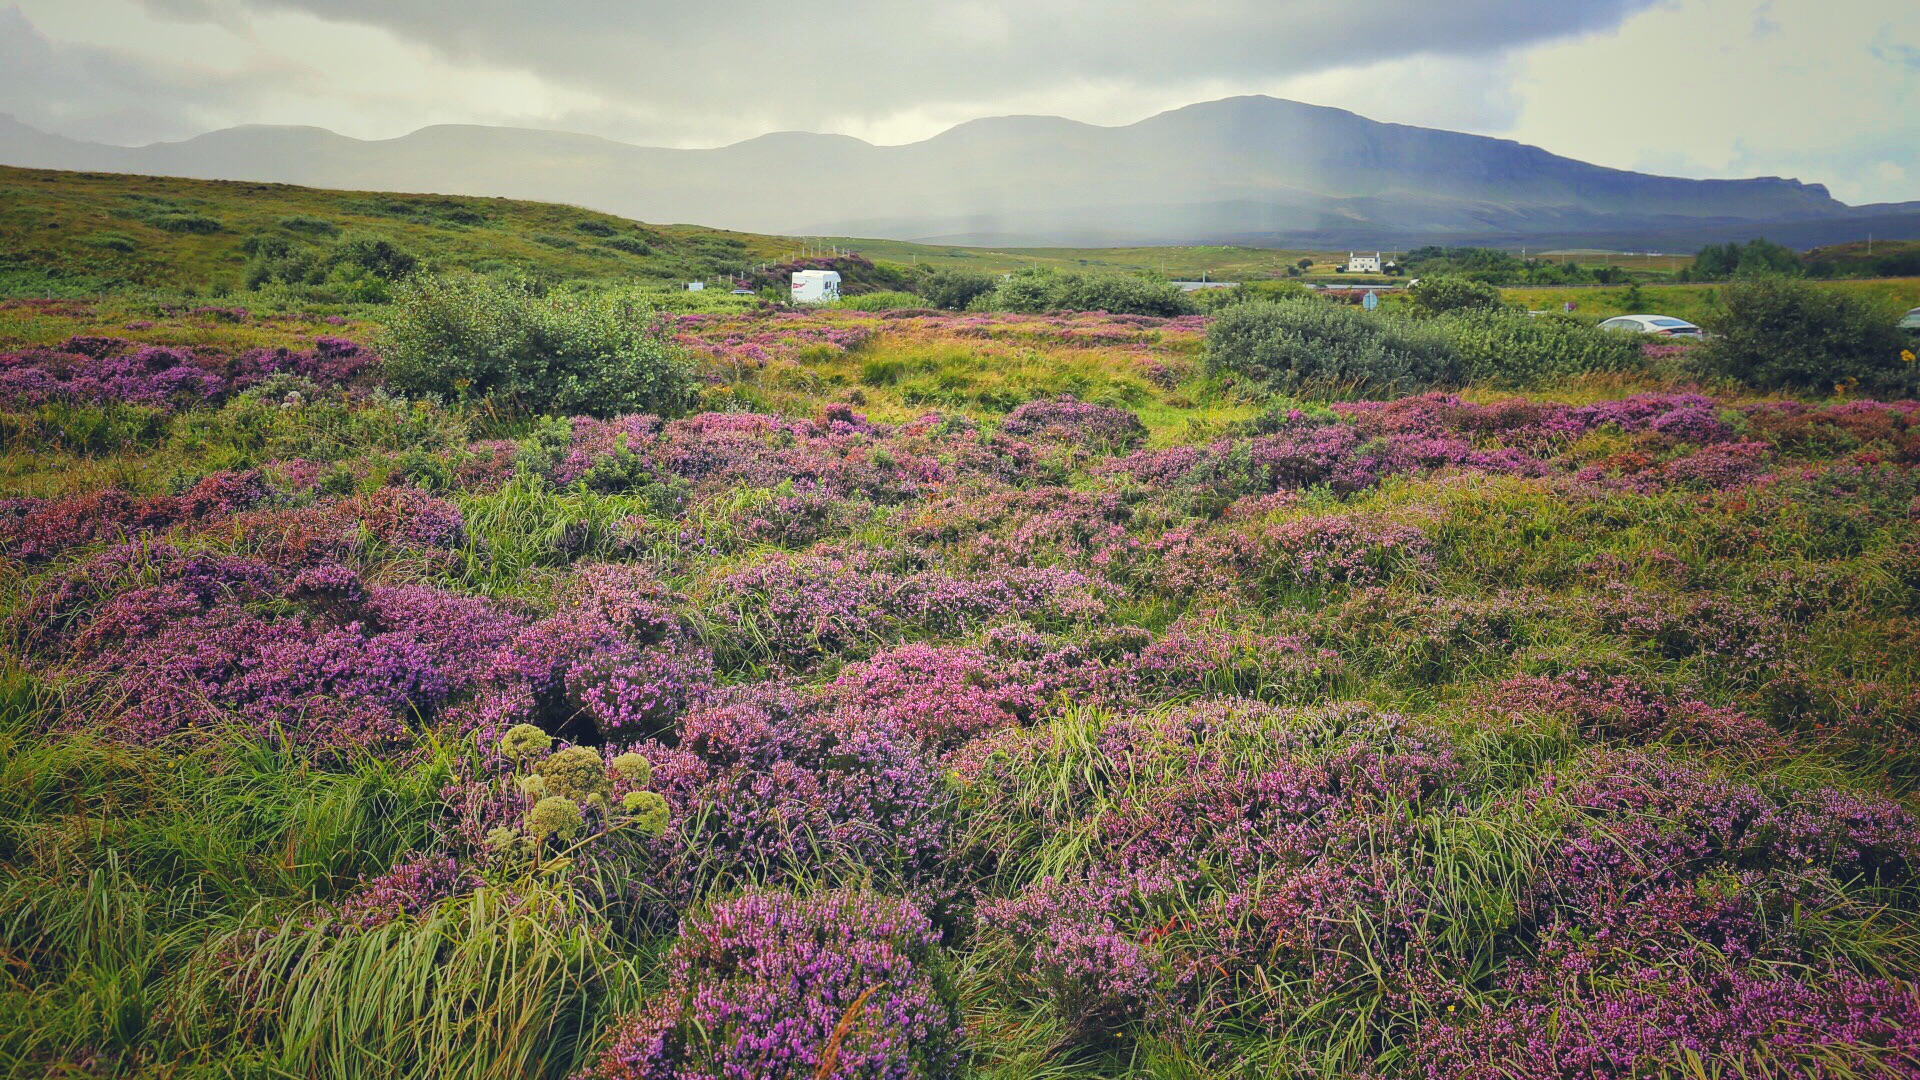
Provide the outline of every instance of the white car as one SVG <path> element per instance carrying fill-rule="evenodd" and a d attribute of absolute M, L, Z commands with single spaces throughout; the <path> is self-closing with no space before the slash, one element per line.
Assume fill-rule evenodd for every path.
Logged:
<path fill-rule="evenodd" d="M 1898 324 L 1899 328 L 1910 331 L 1920 332 L 1920 308 L 1915 308 L 1908 311 Z"/>
<path fill-rule="evenodd" d="M 1660 336 L 1702 339 L 1707 335 L 1701 328 L 1691 323 L 1671 317 L 1656 315 L 1626 315 L 1605 320 L 1597 325 L 1601 330 L 1635 332 Z"/>

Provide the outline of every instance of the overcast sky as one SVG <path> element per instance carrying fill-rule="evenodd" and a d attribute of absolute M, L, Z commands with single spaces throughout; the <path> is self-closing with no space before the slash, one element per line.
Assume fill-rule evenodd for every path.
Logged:
<path fill-rule="evenodd" d="M 0 0 L 0 110 L 47 131 L 131 146 L 244 123 L 312 124 L 361 138 L 391 138 L 437 122 L 554 127 L 654 145 L 712 146 L 786 128 L 843 133 L 886 144 L 915 141 L 977 116 L 1031 112 L 1120 125 L 1184 103 L 1258 92 L 1351 109 L 1374 118 L 1510 137 L 1600 164 L 1700 177 L 1779 175 L 1826 183 L 1846 202 L 1920 200 L 1920 4 L 1912 0 L 1162 0 L 729 0 Z"/>

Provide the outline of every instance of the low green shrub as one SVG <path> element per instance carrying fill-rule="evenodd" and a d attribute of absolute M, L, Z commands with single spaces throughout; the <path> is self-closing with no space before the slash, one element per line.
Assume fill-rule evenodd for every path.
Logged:
<path fill-rule="evenodd" d="M 622 296 L 561 293 L 539 298 L 521 288 L 475 276 L 413 278 L 396 291 L 394 310 L 380 345 L 389 383 L 401 392 L 462 400 L 486 400 L 529 412 L 583 413 L 602 417 L 636 412 L 679 413 L 693 401 L 693 372 L 651 310 Z"/>
<path fill-rule="evenodd" d="M 929 275 L 921 286 L 920 292 L 932 306 L 950 310 L 964 310 L 977 298 L 993 292 L 1000 279 L 987 273 L 959 270 L 942 270 Z"/>
<path fill-rule="evenodd" d="M 914 293 L 897 291 L 880 291 L 844 298 L 836 305 L 842 309 L 864 311 L 880 311 L 919 308 L 927 306 L 926 299 Z"/>
<path fill-rule="evenodd" d="M 1820 289 L 1801 281 L 1775 277 L 1733 283 L 1722 291 L 1723 313 L 1709 322 L 1714 335 L 1700 352 L 1701 365 L 1708 373 L 1729 377 L 1760 389 L 1822 392 L 1857 387 L 1875 393 L 1904 396 L 1920 392 L 1920 372 L 1914 362 L 1903 358 L 1903 344 L 1894 318 L 1870 302 L 1841 291 Z"/>
<path fill-rule="evenodd" d="M 1445 333 L 1436 327 L 1310 299 L 1242 304 L 1230 307 L 1215 319 L 1207 334 L 1207 362 L 1210 370 L 1248 376 L 1273 391 L 1368 395 L 1416 389 L 1453 379 L 1459 358 Z"/>
<path fill-rule="evenodd" d="M 979 296 L 967 306 L 997 311 L 1034 314 L 1061 311 L 1105 311 L 1109 313 L 1169 317 L 1196 313 L 1195 306 L 1178 287 L 1170 283 L 1117 275 L 1064 273 L 1047 269 L 1018 270 L 998 284 L 992 292 Z"/>
<path fill-rule="evenodd" d="M 1537 317 L 1509 309 L 1463 309 L 1437 319 L 1434 324 L 1450 341 L 1459 361 L 1459 375 L 1462 380 L 1507 388 L 1523 387 L 1573 375 L 1630 370 L 1639 364 L 1640 350 L 1635 336 L 1601 331 L 1577 320 L 1557 314 Z"/>

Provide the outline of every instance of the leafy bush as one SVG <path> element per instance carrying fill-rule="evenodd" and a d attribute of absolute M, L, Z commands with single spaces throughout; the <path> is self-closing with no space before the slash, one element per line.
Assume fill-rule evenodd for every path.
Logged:
<path fill-rule="evenodd" d="M 138 249 L 137 241 L 121 233 L 106 232 L 95 234 L 87 238 L 87 243 L 94 247 L 129 255 Z"/>
<path fill-rule="evenodd" d="M 1193 314 L 1196 310 L 1192 302 L 1174 284 L 1118 275 L 1086 275 L 1036 269 L 1019 271 L 1000 282 L 990 294 L 983 295 L 968 306 L 1000 311 L 1035 314 L 1059 311 L 1105 311 L 1110 313 L 1168 317 Z"/>
<path fill-rule="evenodd" d="M 344 238 L 335 248 L 329 260 L 336 265 L 348 265 L 358 267 L 385 281 L 396 281 L 414 272 L 419 266 L 418 257 L 387 238 L 357 233 Z"/>
<path fill-rule="evenodd" d="M 219 219 L 201 214 L 186 212 L 156 214 L 146 219 L 148 224 L 167 232 L 186 234 L 211 234 L 221 232 L 225 226 Z"/>
<path fill-rule="evenodd" d="M 1561 314 L 1535 317 L 1513 310 L 1467 309 L 1434 321 L 1458 354 L 1461 379 L 1504 387 L 1521 387 L 1576 374 L 1629 370 L 1637 364 L 1641 353 L 1634 336 L 1605 332 Z"/>
<path fill-rule="evenodd" d="M 1203 289 L 1190 294 L 1188 298 L 1200 314 L 1211 314 L 1239 304 L 1261 301 L 1308 298 L 1315 294 L 1305 286 L 1293 281 L 1260 281 L 1245 283 L 1226 289 Z"/>
<path fill-rule="evenodd" d="M 652 254 L 653 248 L 643 241 L 632 237 L 618 236 L 607 240 L 604 246 L 628 254 L 643 256 Z"/>
<path fill-rule="evenodd" d="M 339 231 L 339 226 L 330 220 L 306 215 L 295 215 L 281 218 L 278 223 L 280 227 L 291 231 L 330 236 L 336 235 Z"/>
<path fill-rule="evenodd" d="M 403 392 L 497 401 L 524 410 L 608 416 L 634 412 L 676 413 L 693 399 L 693 373 L 651 313 L 619 297 L 563 294 L 537 298 L 522 289 L 475 276 L 415 278 L 400 287 L 384 341 L 388 381 Z"/>
<path fill-rule="evenodd" d="M 838 306 L 845 309 L 864 311 L 881 311 L 918 308 L 925 306 L 926 299 L 914 293 L 888 290 L 869 293 L 843 298 Z"/>
<path fill-rule="evenodd" d="M 1432 314 L 1439 314 L 1453 311 L 1498 308 L 1501 304 L 1499 289 L 1489 284 L 1464 278 L 1446 277 L 1429 277 L 1421 279 L 1410 287 L 1409 295 L 1417 309 Z"/>
<path fill-rule="evenodd" d="M 1247 303 L 1229 308 L 1214 321 L 1207 334 L 1207 358 L 1210 369 L 1249 376 L 1273 390 L 1290 392 L 1304 390 L 1374 393 L 1421 387 L 1452 379 L 1458 358 L 1443 331 L 1389 316 L 1379 316 L 1314 300 Z"/>
<path fill-rule="evenodd" d="M 1824 391 L 1854 384 L 1876 393 L 1914 394 L 1917 384 L 1915 364 L 1902 359 L 1902 343 L 1893 319 L 1862 298 L 1784 278 L 1766 278 L 1730 285 L 1723 293 L 1724 314 L 1710 322 L 1714 336 L 1701 351 L 1702 364 L 1712 373 L 1734 378 L 1758 388 Z"/>
<path fill-rule="evenodd" d="M 929 275 L 919 291 L 932 306 L 950 310 L 964 310 L 977 298 L 994 291 L 999 279 L 986 273 L 961 270 L 942 270 Z"/>
<path fill-rule="evenodd" d="M 589 235 L 599 237 L 610 237 L 615 235 L 616 231 L 613 226 L 605 222 L 597 220 L 587 220 L 575 223 L 573 227 L 576 231 Z"/>

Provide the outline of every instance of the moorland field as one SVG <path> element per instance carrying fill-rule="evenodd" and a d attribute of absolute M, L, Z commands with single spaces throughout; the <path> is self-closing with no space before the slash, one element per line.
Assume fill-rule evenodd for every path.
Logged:
<path fill-rule="evenodd" d="M 1154 283 L 1019 274 L 936 308 L 949 285 L 882 259 L 850 305 L 812 310 L 658 288 L 792 242 L 634 223 L 551 206 L 83 177 L 56 184 L 7 169 L 0 222 L 16 236 L 0 330 L 0 1074 L 85 1077 L 1032 1078 L 1920 1077 L 1920 418 L 1912 344 L 1891 328 L 1914 283 L 1645 285 L 1647 296 L 1714 290 L 1706 345 L 1599 333 L 1600 288 L 1574 317 L 1527 317 L 1486 286 L 1444 280 L 1371 314 L 1278 286 L 1162 313 L 1025 310 L 1081 295 L 1145 309 L 1175 303 Z"/>

